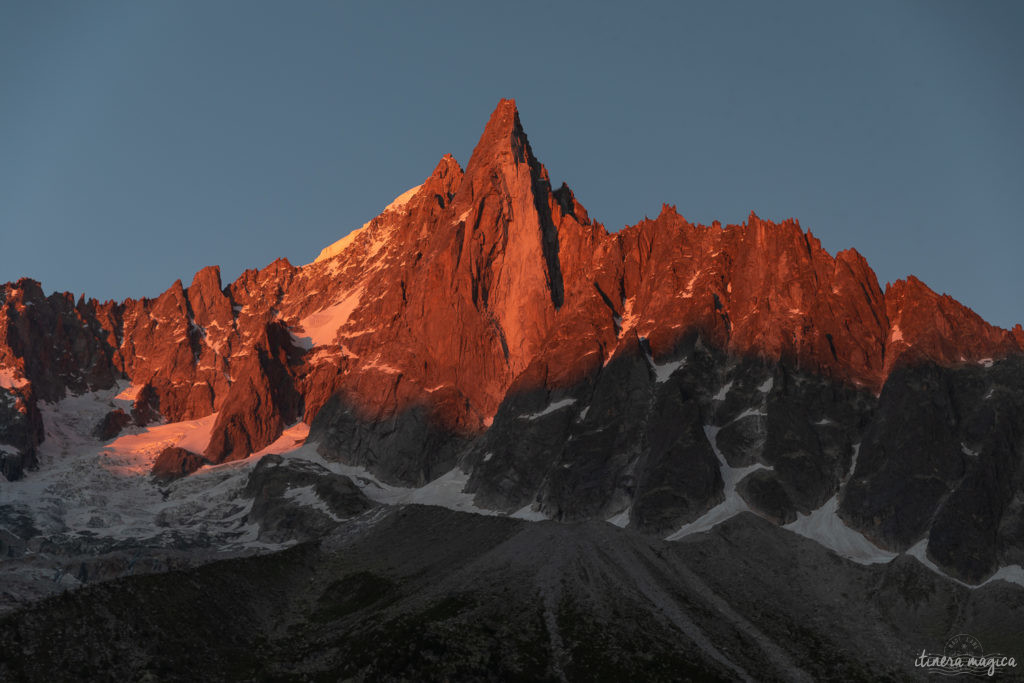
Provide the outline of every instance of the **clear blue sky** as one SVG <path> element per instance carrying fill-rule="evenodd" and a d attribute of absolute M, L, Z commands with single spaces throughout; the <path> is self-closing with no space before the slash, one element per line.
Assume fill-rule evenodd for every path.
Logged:
<path fill-rule="evenodd" d="M 883 2 L 531 3 L 387 3 L 212 1 L 60 2 L 5 0 L 0 9 L 0 282 L 30 275 L 50 290 L 68 290 L 102 299 L 153 296 L 207 264 L 220 264 L 226 281 L 281 256 L 301 264 L 427 176 L 443 153 L 452 152 L 464 164 L 498 98 L 515 97 L 532 146 L 556 183 L 566 180 L 592 215 L 613 231 L 657 212 L 666 201 L 692 221 L 741 223 L 751 210 L 774 221 L 795 216 L 833 252 L 853 245 L 869 259 L 882 283 L 914 273 L 939 292 L 948 292 L 1000 326 L 1024 321 L 1024 10 L 1022 2 Z"/>

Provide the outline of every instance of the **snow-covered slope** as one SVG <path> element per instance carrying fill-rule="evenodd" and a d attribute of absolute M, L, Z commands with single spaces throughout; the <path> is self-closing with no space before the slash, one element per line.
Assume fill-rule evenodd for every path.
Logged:
<path fill-rule="evenodd" d="M 353 243 L 356 239 L 370 224 L 369 221 L 359 228 L 355 229 L 337 241 L 322 249 L 315 259 L 313 263 L 329 260 L 342 252 Z M 413 198 L 423 185 L 417 185 L 401 194 L 397 197 L 383 210 L 382 215 L 392 211 L 397 211 L 401 209 Z"/>

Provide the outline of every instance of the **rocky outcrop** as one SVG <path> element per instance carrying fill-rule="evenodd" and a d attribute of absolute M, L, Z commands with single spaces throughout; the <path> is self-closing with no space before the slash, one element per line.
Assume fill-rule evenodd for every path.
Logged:
<path fill-rule="evenodd" d="M 973 361 L 998 358 L 1021 353 L 1020 335 L 989 325 L 974 312 L 947 295 L 938 295 L 917 278 L 911 276 L 887 286 L 885 297 L 887 313 L 890 323 L 887 339 L 886 378 L 898 363 L 929 361 L 942 366 L 949 366 L 966 360 Z"/>
<path fill-rule="evenodd" d="M 163 450 L 154 461 L 151 474 L 154 480 L 161 484 L 167 484 L 175 480 L 193 473 L 208 462 L 200 455 L 179 447 L 168 447 Z"/>
<path fill-rule="evenodd" d="M 118 436 L 124 428 L 133 423 L 133 418 L 129 415 L 119 408 L 115 408 L 106 414 L 94 428 L 92 433 L 94 437 L 102 441 L 108 441 Z"/>
<path fill-rule="evenodd" d="M 258 524 L 260 528 L 260 538 L 270 541 L 296 540 L 301 541 L 319 538 L 336 526 L 338 521 L 351 518 L 376 506 L 359 489 L 347 476 L 333 474 L 317 464 L 270 454 L 261 459 L 250 475 L 243 495 L 253 499 L 251 509 L 246 518 L 246 522 Z"/>
<path fill-rule="evenodd" d="M 211 440 L 204 453 L 205 457 L 213 462 L 241 459 L 271 443 L 280 436 L 285 426 L 294 422 L 302 415 L 302 398 L 294 385 L 294 366 L 301 364 L 300 355 L 285 327 L 275 322 L 266 325 L 254 349 L 239 363 L 238 378 L 233 382 L 215 423 Z"/>
<path fill-rule="evenodd" d="M 111 317 L 94 301 L 81 300 L 76 304 L 71 293 L 44 295 L 38 282 L 26 278 L 14 283 L 6 283 L 0 291 L 0 368 L 17 373 L 32 386 L 34 398 L 53 402 L 63 397 L 66 391 L 77 392 L 108 388 L 113 385 L 116 374 L 113 350 L 109 344 L 110 331 L 104 328 L 102 320 Z"/>
<path fill-rule="evenodd" d="M 26 470 L 34 469 L 37 465 L 37 447 L 42 442 L 44 435 L 43 423 L 30 385 L 14 389 L 0 389 L 0 474 L 9 481 L 20 479 Z"/>

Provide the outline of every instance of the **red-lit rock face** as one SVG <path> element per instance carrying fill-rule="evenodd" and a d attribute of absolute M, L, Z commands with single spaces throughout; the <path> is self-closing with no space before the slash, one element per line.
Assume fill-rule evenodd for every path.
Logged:
<path fill-rule="evenodd" d="M 336 391 L 369 422 L 413 406 L 426 407 L 433 419 L 460 433 L 482 431 L 510 388 L 569 386 L 592 373 L 619 349 L 645 337 L 655 359 L 670 353 L 681 336 L 698 330 L 706 341 L 736 354 L 785 358 L 805 369 L 878 390 L 901 358 L 930 358 L 945 364 L 1021 352 L 1024 332 L 1018 325 L 1011 333 L 991 326 L 948 296 L 938 296 L 913 276 L 882 290 L 866 261 L 853 249 L 831 256 L 793 220 L 776 225 L 752 214 L 744 226 L 691 225 L 672 208 L 612 235 L 592 221 L 567 186 L 552 191 L 545 168 L 534 158 L 512 100 L 503 100 L 494 111 L 464 172 L 450 155 L 443 157 L 425 183 L 312 264 L 296 267 L 281 259 L 222 288 L 217 267 L 200 270 L 186 290 L 179 281 L 155 300 L 74 303 L 69 294 L 44 297 L 37 283 L 27 280 L 5 286 L 0 304 L 0 364 L 30 384 L 7 390 L 55 401 L 65 392 L 109 387 L 119 374 L 152 388 L 160 414 L 172 421 L 221 412 L 206 458 L 214 462 L 242 457 L 271 443 L 291 420 L 310 419 Z"/>

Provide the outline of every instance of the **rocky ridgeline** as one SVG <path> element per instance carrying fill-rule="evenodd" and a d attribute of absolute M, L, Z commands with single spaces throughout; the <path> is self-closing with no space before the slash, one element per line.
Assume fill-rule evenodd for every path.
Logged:
<path fill-rule="evenodd" d="M 668 205 L 659 216 L 611 234 L 591 219 L 566 185 L 554 189 L 526 139 L 513 100 L 501 101 L 464 170 L 447 155 L 419 188 L 347 238 L 328 257 L 298 268 L 282 259 L 223 286 L 217 266 L 202 269 L 187 288 L 179 281 L 158 298 L 103 303 L 43 292 L 37 282 L 21 279 L 0 291 L 0 433 L 2 473 L 10 480 L 32 465 L 43 433 L 37 403 L 131 379 L 136 399 L 131 415 L 112 413 L 97 427 L 100 438 L 111 438 L 129 422 L 177 421 L 219 414 L 204 453 L 168 452 L 157 462 L 159 476 L 178 476 L 205 464 L 239 459 L 266 447 L 297 419 L 309 423 L 326 456 L 365 466 L 385 481 L 419 486 L 458 464 L 473 474 L 469 486 L 480 505 L 508 511 L 528 506 L 560 520 L 627 514 L 630 527 L 665 534 L 739 495 L 746 506 L 782 525 L 838 496 L 840 515 L 883 547 L 900 551 L 930 533 L 929 556 L 956 575 L 975 581 L 1022 552 L 1022 327 L 1003 331 L 912 277 L 882 289 L 865 259 L 852 249 L 831 255 L 793 220 L 775 224 L 751 215 L 744 225 L 692 225 Z M 951 549 L 974 538 L 966 555 Z"/>

